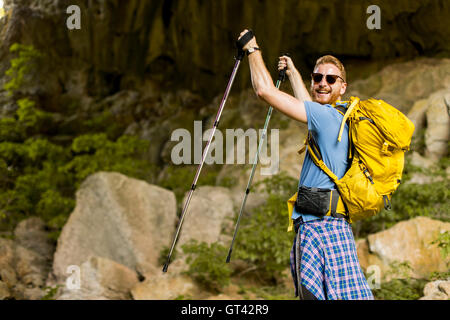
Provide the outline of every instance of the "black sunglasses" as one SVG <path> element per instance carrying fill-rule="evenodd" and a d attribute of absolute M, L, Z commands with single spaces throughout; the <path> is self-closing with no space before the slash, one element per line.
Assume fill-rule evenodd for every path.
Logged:
<path fill-rule="evenodd" d="M 337 75 L 332 75 L 330 74 L 325 76 L 328 84 L 333 84 L 336 82 L 337 78 L 339 78 L 344 82 L 345 82 L 343 78 Z M 311 76 L 314 82 L 316 83 L 320 83 L 322 80 L 324 75 L 320 73 L 312 73 Z"/>

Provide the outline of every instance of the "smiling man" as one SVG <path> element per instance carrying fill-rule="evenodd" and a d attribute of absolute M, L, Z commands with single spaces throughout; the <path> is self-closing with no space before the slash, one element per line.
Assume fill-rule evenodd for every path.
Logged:
<path fill-rule="evenodd" d="M 292 274 L 297 295 L 302 299 L 324 300 L 349 299 L 373 299 L 372 293 L 362 272 L 356 252 L 355 243 L 344 205 L 340 199 L 334 183 L 320 168 L 316 166 L 307 151 L 303 164 L 297 192 L 291 217 L 297 234 L 295 238 L 290 257 Z M 252 84 L 257 96 L 272 106 L 293 119 L 307 124 L 309 133 L 319 148 L 326 166 L 340 178 L 344 175 L 349 166 L 348 159 L 348 128 L 346 124 L 341 142 L 336 141 L 347 103 L 339 101 L 347 88 L 345 69 L 341 62 L 333 56 L 324 56 L 318 59 L 311 76 L 311 96 L 306 88 L 298 71 L 289 57 L 280 57 L 279 69 L 287 68 L 286 74 L 289 78 L 295 96 L 284 93 L 276 88 L 262 58 L 261 52 L 254 36 L 243 48 L 248 55 Z M 244 30 L 240 35 L 241 38 L 248 30 Z"/>

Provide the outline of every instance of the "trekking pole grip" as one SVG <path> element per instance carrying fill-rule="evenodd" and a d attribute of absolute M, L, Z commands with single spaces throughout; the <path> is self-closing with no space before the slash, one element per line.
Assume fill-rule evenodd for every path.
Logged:
<path fill-rule="evenodd" d="M 242 60 L 242 59 L 245 55 L 245 50 L 244 52 L 243 48 L 254 36 L 254 35 L 251 29 L 248 29 L 248 30 L 240 39 L 236 41 L 236 44 L 238 51 L 236 58 L 236 60 Z"/>
<path fill-rule="evenodd" d="M 278 80 L 283 81 L 285 80 L 285 76 L 287 68 L 287 65 L 285 68 L 279 71 L 279 75 Z M 286 53 L 282 55 L 290 57 L 290 54 L 288 53 Z"/>

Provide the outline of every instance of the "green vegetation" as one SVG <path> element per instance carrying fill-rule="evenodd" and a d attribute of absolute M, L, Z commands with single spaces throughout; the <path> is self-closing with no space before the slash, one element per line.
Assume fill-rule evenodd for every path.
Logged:
<path fill-rule="evenodd" d="M 287 232 L 288 215 L 286 201 L 286 195 L 292 193 L 297 188 L 297 180 L 289 177 L 284 173 L 269 177 L 254 187 L 263 186 L 262 190 L 267 193 L 267 202 L 262 206 L 256 209 L 252 215 L 248 216 L 243 216 L 241 221 L 238 242 L 236 246 L 236 258 L 243 260 L 251 266 L 260 279 L 268 282 L 274 284 L 281 281 L 282 273 L 289 265 L 289 252 L 292 245 L 293 234 Z"/>
<path fill-rule="evenodd" d="M 75 192 L 85 178 L 89 175 L 99 171 L 114 171 L 138 178 L 147 178 L 152 171 L 152 167 L 142 160 L 142 155 L 147 149 L 148 143 L 131 136 L 121 136 L 115 141 L 108 139 L 105 134 L 85 134 L 74 137 L 71 144 L 66 147 L 52 142 L 46 137 L 38 135 L 39 123 L 48 118 L 48 113 L 36 110 L 32 101 L 27 99 L 23 99 L 18 102 L 19 108 L 15 118 L 4 118 L 0 120 L 0 132 L 7 133 L 0 136 L 0 173 L 2 182 L 0 186 L 0 208 L 3 218 L 2 225 L 3 229 L 10 229 L 22 219 L 29 216 L 39 216 L 56 232 L 51 235 L 56 238 L 75 204 Z M 15 131 L 5 130 L 10 124 L 14 124 Z"/>
<path fill-rule="evenodd" d="M 243 272 L 236 269 L 231 270 L 233 264 L 224 264 L 229 249 L 217 243 L 209 244 L 195 242 L 183 249 L 189 255 L 188 263 L 190 263 L 189 274 L 194 276 L 203 285 L 217 291 L 223 288 L 229 282 L 229 278 L 233 275 L 241 275 L 250 271 L 260 282 L 265 283 L 270 287 L 280 283 L 283 277 L 283 273 L 289 265 L 289 251 L 291 247 L 293 235 L 286 232 L 287 228 L 288 216 L 285 195 L 296 188 L 297 181 L 283 174 L 270 177 L 254 186 L 261 187 L 268 195 L 266 204 L 257 209 L 249 216 L 242 216 L 239 232 L 233 254 L 233 259 L 242 261 L 247 266 Z"/>
<path fill-rule="evenodd" d="M 394 279 L 388 282 L 381 284 L 381 288 L 372 290 L 372 291 L 376 300 L 416 300 L 423 296 L 423 291 L 424 287 L 427 282 L 426 280 L 418 279 L 409 278 L 405 279 Z"/>
<path fill-rule="evenodd" d="M 45 295 L 40 299 L 43 300 L 54 300 L 54 298 L 57 294 L 60 288 L 64 286 L 62 285 L 57 285 L 53 287 L 45 287 L 44 289 L 45 291 Z"/>
<path fill-rule="evenodd" d="M 432 244 L 436 244 L 439 248 L 443 259 L 447 259 L 450 255 L 450 234 L 449 230 L 439 234 L 436 240 L 431 243 Z"/>
<path fill-rule="evenodd" d="M 189 265 L 189 269 L 187 273 L 192 277 L 200 284 L 206 288 L 213 291 L 220 292 L 222 288 L 229 284 L 231 273 L 232 272 L 230 266 L 224 262 L 228 249 L 218 243 L 213 243 L 209 245 L 204 242 L 199 243 L 195 240 L 191 240 L 190 243 L 183 245 L 183 250 L 187 255 L 187 259 L 186 261 Z"/>
<path fill-rule="evenodd" d="M 52 230 L 51 236 L 55 241 L 75 204 L 75 192 L 85 178 L 92 173 L 100 171 L 116 171 L 136 178 L 149 179 L 153 168 L 143 160 L 149 143 L 132 136 L 125 135 L 109 136 L 105 133 L 98 133 L 98 127 L 109 126 L 104 121 L 111 121 L 108 117 L 102 117 L 92 120 L 96 125 L 90 126 L 89 121 L 64 144 L 57 142 L 49 132 L 54 128 L 58 129 L 59 124 L 52 113 L 43 111 L 32 98 L 22 97 L 16 101 L 17 109 L 11 116 L 0 119 L 0 218 L 0 231 L 11 231 L 20 220 L 30 216 L 40 216 Z M 32 73 L 42 55 L 33 47 L 14 44 L 10 50 L 18 56 L 11 60 L 11 67 L 5 74 L 11 78 L 4 88 L 12 95 L 26 84 L 27 75 Z"/>
<path fill-rule="evenodd" d="M 8 82 L 4 84 L 4 88 L 11 96 L 15 91 L 19 90 L 28 79 L 27 79 L 36 69 L 36 67 L 40 62 L 44 55 L 41 53 L 32 46 L 29 46 L 17 43 L 14 43 L 10 48 L 10 52 L 16 54 L 15 58 L 11 59 L 11 66 L 5 73 L 10 79 Z"/>

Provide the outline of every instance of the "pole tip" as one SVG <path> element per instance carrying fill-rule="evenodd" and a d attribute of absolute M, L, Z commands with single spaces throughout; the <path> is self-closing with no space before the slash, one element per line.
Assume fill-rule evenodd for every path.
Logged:
<path fill-rule="evenodd" d="M 162 271 L 165 273 L 167 272 L 168 267 L 168 263 L 166 262 L 164 266 Z"/>
<path fill-rule="evenodd" d="M 229 263 L 231 258 L 231 252 L 233 251 L 230 250 L 226 259 L 226 263 Z"/>

